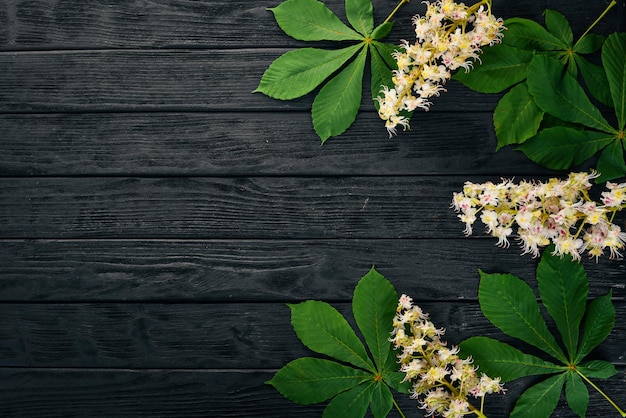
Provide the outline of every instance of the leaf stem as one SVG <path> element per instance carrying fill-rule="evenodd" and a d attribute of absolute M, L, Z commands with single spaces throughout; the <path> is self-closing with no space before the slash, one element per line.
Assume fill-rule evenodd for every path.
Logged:
<path fill-rule="evenodd" d="M 397 403 L 394 397 L 392 395 L 392 401 L 394 406 L 402 418 L 406 418 L 406 417 L 403 413 L 401 409 Z"/>
<path fill-rule="evenodd" d="M 383 24 L 389 22 L 395 14 L 400 8 L 403 4 L 408 3 L 411 1 L 409 0 L 400 0 L 400 1 L 396 7 L 394 9 L 384 21 Z M 614 1 L 616 0 L 612 0 Z"/>
<path fill-rule="evenodd" d="M 619 408 L 619 406 L 607 395 L 596 385 L 577 369 L 575 367 L 574 369 L 577 374 L 581 376 L 586 382 L 600 393 L 618 412 L 622 417 L 626 417 L 626 412 Z"/>
<path fill-rule="evenodd" d="M 602 13 L 590 26 L 577 41 L 573 48 L 575 48 L 578 44 L 599 22 L 608 12 L 611 8 L 612 8 L 617 4 L 616 0 L 612 0 L 611 2 Z"/>

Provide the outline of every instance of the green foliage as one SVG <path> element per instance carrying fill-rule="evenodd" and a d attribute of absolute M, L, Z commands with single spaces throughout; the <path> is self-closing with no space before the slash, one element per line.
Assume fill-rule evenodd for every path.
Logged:
<path fill-rule="evenodd" d="M 398 301 L 397 293 L 389 281 L 373 268 L 359 282 L 355 289 L 352 304 L 353 315 L 371 356 L 367 352 L 365 346 L 343 316 L 329 304 L 319 301 L 308 301 L 290 305 L 294 330 L 302 343 L 315 352 L 329 356 L 333 360 L 308 357 L 293 360 L 277 372 L 268 383 L 275 387 L 283 396 L 299 404 L 311 404 L 330 400 L 322 415 L 327 418 L 363 417 L 369 408 L 375 418 L 387 416 L 394 402 L 390 388 L 402 393 L 408 393 L 410 383 L 401 383 L 405 374 L 399 373 L 389 338 Z"/>
<path fill-rule="evenodd" d="M 543 360 L 497 340 L 486 337 L 471 337 L 460 344 L 463 355 L 471 355 L 482 371 L 492 376 L 501 376 L 504 382 L 531 375 L 552 375 L 527 389 L 517 401 L 510 417 L 546 417 L 553 413 L 564 387 L 568 404 L 578 416 L 585 417 L 589 396 L 585 382 L 590 378 L 608 378 L 617 372 L 612 364 L 601 360 L 582 362 L 584 358 L 610 334 L 615 322 L 615 311 L 611 301 L 611 293 L 597 298 L 587 304 L 588 282 L 583 266 L 572 261 L 570 256 L 558 257 L 551 254 L 552 247 L 544 251 L 536 272 L 540 298 L 545 309 L 556 325 L 559 338 L 565 350 L 561 348 L 555 336 L 550 332 L 542 315 L 534 292 L 524 281 L 510 274 L 488 274 L 480 271 L 479 301 L 482 312 L 492 323 L 506 334 L 536 347 L 553 358 L 556 362 Z"/>
<path fill-rule="evenodd" d="M 371 0 L 345 0 L 346 16 L 352 28 L 345 24 L 321 2 L 316 0 L 287 0 L 271 10 L 281 29 L 288 35 L 298 40 L 309 41 L 354 41 L 354 45 L 335 50 L 304 48 L 287 52 L 273 62 L 265 72 L 255 92 L 261 92 L 272 98 L 283 100 L 291 100 L 307 94 L 321 86 L 312 105 L 312 116 L 314 129 L 323 143 L 331 137 L 338 136 L 347 130 L 355 120 L 362 98 L 362 82 L 368 54 L 371 58 L 372 84 L 372 100 L 378 95 L 382 85 L 390 85 L 391 70 L 395 65 L 390 53 L 397 47 L 380 42 L 391 30 L 392 24 L 387 22 L 375 27 Z"/>
<path fill-rule="evenodd" d="M 602 36 L 586 33 L 575 43 L 569 21 L 559 12 L 548 9 L 545 13 L 545 27 L 531 20 L 519 18 L 505 20 L 506 31 L 503 43 L 486 49 L 481 57 L 483 64 L 475 70 L 468 73 L 459 72 L 453 77 L 470 88 L 483 93 L 495 93 L 510 89 L 500 100 L 494 112 L 494 125 L 498 139 L 497 148 L 515 144 L 532 161 L 548 168 L 558 170 L 569 169 L 599 154 L 596 166 L 601 175 L 596 181 L 601 182 L 626 176 L 626 166 L 624 162 L 626 113 L 626 33 L 612 33 L 605 41 Z M 615 109 L 616 125 L 606 120 L 594 102 Z M 601 50 L 601 66 L 592 63 L 584 56 Z M 614 1 L 605 12 L 613 6 Z"/>

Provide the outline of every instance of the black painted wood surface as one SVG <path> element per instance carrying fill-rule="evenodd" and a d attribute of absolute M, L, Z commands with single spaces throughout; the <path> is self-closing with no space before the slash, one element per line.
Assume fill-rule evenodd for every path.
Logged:
<path fill-rule="evenodd" d="M 345 134 L 321 147 L 309 120 L 312 95 L 284 103 L 252 92 L 266 67 L 284 51 L 308 45 L 283 35 L 267 8 L 279 3 L 267 0 L 128 0 L 0 0 L 0 373 L 0 416 L 34 417 L 103 416 L 320 417 L 324 405 L 298 406 L 284 399 L 265 382 L 286 362 L 309 353 L 292 332 L 287 304 L 313 298 L 329 301 L 347 315 L 354 284 L 374 264 L 401 292 L 411 294 L 447 332 L 451 344 L 475 334 L 502 337 L 481 314 L 477 301 L 478 271 L 515 273 L 534 286 L 535 259 L 495 247 L 495 240 L 479 235 L 467 239 L 448 203 L 465 180 L 482 181 L 507 177 L 544 179 L 557 174 L 532 164 L 512 148 L 496 152 L 491 114 L 499 96 L 476 94 L 453 82 L 428 113 L 415 115 L 411 131 L 390 139 L 370 104 L 365 102 L 354 126 Z M 619 374 L 598 384 L 625 408 L 624 375 L 626 348 L 626 262 L 604 260 L 586 263 L 592 297 L 613 291 L 618 323 L 606 342 L 593 355 L 616 364 Z M 605 1 L 494 0 L 494 12 L 503 17 L 521 16 L 540 21 L 547 6 L 565 13 L 579 36 L 605 6 Z M 487 400 L 489 417 L 505 417 L 529 379 L 510 383 L 508 394 Z M 400 14 L 388 41 L 410 38 L 410 18 L 421 6 L 412 1 Z M 623 1 L 597 27 L 599 34 L 625 29 Z M 616 416 L 609 404 L 593 391 L 588 416 Z M 392 1 L 374 0 L 376 19 L 381 22 L 394 5 Z M 410 416 L 422 416 L 414 401 L 404 397 L 398 401 Z M 329 0 L 324 2 L 342 17 L 342 0 Z M 562 399 L 555 416 L 574 417 Z"/>

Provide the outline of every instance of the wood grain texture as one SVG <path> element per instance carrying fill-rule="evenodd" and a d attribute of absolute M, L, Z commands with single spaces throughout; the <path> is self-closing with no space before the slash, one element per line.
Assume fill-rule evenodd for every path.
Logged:
<path fill-rule="evenodd" d="M 279 0 L 204 0 L 196 1 L 154 0 L 150 1 L 132 0 L 122 2 L 111 0 L 82 0 L 79 4 L 66 0 L 49 0 L 29 1 L 5 0 L 0 3 L 0 50 L 51 49 L 151 48 L 205 48 L 225 47 L 232 48 L 268 46 L 301 45 L 287 36 L 278 28 L 271 12 L 266 9 L 280 4 Z M 592 2 L 580 2 L 573 8 L 564 0 L 552 1 L 522 0 L 514 2 L 503 0 L 495 0 L 494 12 L 503 18 L 517 16 L 543 21 L 542 12 L 547 6 L 564 12 L 577 33 L 582 33 L 601 12 L 604 5 Z M 406 5 L 397 18 L 396 28 L 388 37 L 395 42 L 406 37 L 406 27 L 412 14 L 424 12 L 421 4 Z M 395 4 L 386 0 L 374 0 L 375 21 L 382 22 Z M 613 14 L 604 19 L 598 30 L 603 31 L 616 30 L 621 21 L 619 11 L 620 4 Z M 325 4 L 345 21 L 343 0 L 325 0 Z"/>
<path fill-rule="evenodd" d="M 17 52 L 0 54 L 0 73 L 4 75 L 0 80 L 0 112 L 80 112 L 107 111 L 277 111 L 310 110 L 314 94 L 290 101 L 275 100 L 260 93 L 251 94 L 257 87 L 265 70 L 272 61 L 288 50 L 282 49 L 211 50 L 172 50 L 125 50 L 45 52 Z M 449 82 L 447 93 L 438 98 L 431 111 L 458 111 L 467 109 L 469 103 L 474 111 L 493 111 L 498 99 L 497 95 L 485 95 L 473 92 L 456 82 Z M 362 108 L 374 112 L 368 74 L 364 81 Z"/>
<path fill-rule="evenodd" d="M 454 192 L 461 190 L 466 179 L 477 182 L 486 181 L 485 177 L 443 177 L 386 176 L 382 177 L 326 177 L 154 178 L 0 178 L 0 238 L 152 238 L 257 239 L 401 238 L 461 238 L 465 227 L 449 207 Z M 624 218 L 620 215 L 615 222 L 622 224 Z"/>
<path fill-rule="evenodd" d="M 512 273 L 536 287 L 535 272 L 537 261 L 527 256 L 521 257 L 515 246 L 507 250 L 495 247 L 495 239 L 461 239 L 454 240 L 439 239 L 417 240 L 185 240 L 101 240 L 3 241 L 0 250 L 0 302 L 36 301 L 43 302 L 107 302 L 116 301 L 163 302 L 278 302 L 314 299 L 336 302 L 351 300 L 355 284 L 373 265 L 392 282 L 399 293 L 411 293 L 417 301 L 476 301 L 478 289 L 478 269 L 491 273 Z M 614 300 L 625 301 L 626 262 L 604 259 L 598 263 L 588 260 L 584 262 L 590 282 L 590 295 L 594 297 L 612 291 Z"/>
<path fill-rule="evenodd" d="M 454 189 L 461 189 L 464 179 L 407 177 L 322 178 L 258 177 L 254 178 L 51 178 L 31 179 L 17 178 L 0 180 L 0 210 L 4 215 L 0 222 L 3 238 L 69 238 L 84 237 L 117 238 L 149 237 L 156 238 L 339 238 L 461 237 L 463 227 L 455 218 L 454 212 L 448 209 Z"/>
<path fill-rule="evenodd" d="M 414 116 L 415 129 L 389 140 L 382 120 L 372 113 L 361 114 L 347 133 L 320 146 L 308 112 L 276 113 L 158 113 L 0 114 L 0 132 L 4 133 L 0 158 L 0 175 L 18 176 L 93 175 L 205 176 L 278 175 L 364 175 L 484 174 L 537 176 L 542 170 L 511 146 L 495 152 L 496 145 L 491 114 L 470 112 L 453 114 L 430 112 Z"/>
<path fill-rule="evenodd" d="M 0 326 L 0 366 L 23 367 L 165 368 L 186 369 L 274 369 L 282 367 L 286 362 L 313 353 L 299 342 L 290 324 L 290 310 L 284 303 L 152 304 L 114 303 L 84 304 L 18 304 L 2 303 L 0 307 L 3 322 Z M 419 304 L 437 326 L 446 328 L 446 342 L 456 344 L 469 337 L 478 335 L 498 338 L 532 354 L 541 355 L 537 350 L 501 333 L 482 314 L 477 303 L 454 302 L 442 303 L 426 302 Z M 600 358 L 617 364 L 626 365 L 626 326 L 623 321 L 617 321 L 615 328 L 590 358 Z M 347 318 L 352 318 L 350 303 L 332 304 Z M 621 318 L 626 312 L 626 302 L 616 302 L 616 317 Z M 419 293 L 407 292 L 419 298 Z"/>
<path fill-rule="evenodd" d="M 118 417 L 123 416 L 178 417 L 321 417 L 324 406 L 296 406 L 264 383 L 290 359 L 313 354 L 294 336 L 287 304 L 315 298 L 328 301 L 349 317 L 351 292 L 372 264 L 392 281 L 398 292 L 411 294 L 454 343 L 473 335 L 491 335 L 519 345 L 490 326 L 477 305 L 478 267 L 488 272 L 511 272 L 536 287 L 534 275 L 537 260 L 519 256 L 517 248 L 502 250 L 477 228 L 477 237 L 463 238 L 463 226 L 448 207 L 453 194 L 466 181 L 497 180 L 501 177 L 542 178 L 553 173 L 534 165 L 510 147 L 497 153 L 491 119 L 498 96 L 474 94 L 453 81 L 429 112 L 414 116 L 412 130 L 390 140 L 367 99 L 355 125 L 343 136 L 320 147 L 309 117 L 313 94 L 287 103 L 252 93 L 267 66 L 283 52 L 305 46 L 336 48 L 336 43 L 295 41 L 281 32 L 268 9 L 280 3 L 273 0 L 0 0 L 0 318 L 0 417 Z M 623 407 L 626 345 L 626 262 L 603 260 L 597 264 L 585 260 L 593 298 L 612 290 L 618 317 L 616 329 L 592 356 L 614 362 L 621 371 L 613 378 L 597 382 Z M 578 36 L 606 5 L 578 0 L 493 0 L 497 16 L 521 16 L 542 22 L 546 6 L 564 12 Z M 487 400 L 488 417 L 506 416 L 531 378 L 509 384 L 509 394 Z M 418 1 L 406 6 L 387 40 L 396 43 L 411 33 L 410 16 L 425 7 Z M 597 27 L 599 34 L 625 29 L 623 1 Z M 590 408 L 594 416 L 615 415 L 607 401 L 592 393 Z M 373 0 L 377 21 L 381 21 L 395 3 L 385 0 Z M 400 403 L 409 416 L 422 416 L 415 401 L 402 397 Z M 326 0 L 326 4 L 344 20 L 344 0 Z M 554 416 L 574 417 L 562 398 Z"/>
<path fill-rule="evenodd" d="M 0 368 L 0 413 L 7 417 L 38 417 L 44 415 L 49 417 L 88 416 L 110 417 L 129 416 L 171 417 L 284 417 L 302 416 L 321 417 L 324 405 L 297 405 L 283 398 L 271 386 L 263 384 L 273 376 L 273 372 L 263 371 L 214 371 L 148 370 L 136 371 L 122 370 L 12 369 Z M 508 384 L 509 392 L 505 395 L 491 395 L 487 398 L 485 410 L 489 417 L 506 417 L 526 384 L 534 380 L 526 379 Z M 622 368 L 616 376 L 600 383 L 601 388 L 614 396 L 619 403 L 626 401 L 623 396 L 624 372 Z M 616 412 L 599 394 L 591 389 L 589 409 L 599 416 L 613 416 Z M 400 395 L 394 394 L 400 406 L 407 416 L 420 416 L 422 411 L 417 409 L 416 401 Z M 576 417 L 562 398 L 554 414 L 560 418 Z M 390 418 L 400 417 L 393 410 Z"/>

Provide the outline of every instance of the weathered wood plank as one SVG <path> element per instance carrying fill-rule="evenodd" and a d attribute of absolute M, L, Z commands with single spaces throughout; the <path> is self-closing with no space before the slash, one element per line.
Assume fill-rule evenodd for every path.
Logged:
<path fill-rule="evenodd" d="M 2 240 L 0 247 L 0 301 L 0 316 L 0 397 L 0 416 L 321 416 L 321 407 L 292 405 L 263 383 L 286 361 L 308 353 L 293 334 L 284 302 L 313 298 L 347 301 L 357 280 L 373 262 L 400 289 L 422 300 L 436 322 L 447 325 L 451 342 L 475 334 L 494 334 L 474 302 L 454 301 L 459 298 L 476 301 L 476 267 L 533 277 L 534 261 L 494 247 L 491 239 L 462 239 L 462 226 L 447 207 L 452 193 L 473 175 L 534 175 L 540 172 L 510 150 L 495 155 L 488 113 L 496 102 L 454 86 L 434 106 L 428 121 L 402 139 L 387 141 L 374 112 L 365 113 L 344 141 L 319 148 L 307 114 L 312 97 L 285 103 L 250 94 L 270 61 L 287 49 L 304 45 L 281 34 L 266 8 L 279 2 L 132 0 L 127 2 L 42 0 L 0 2 L 0 112 L 54 112 L 49 115 L 2 115 L 1 176 L 125 176 L 117 178 L 3 178 L 0 183 L 0 238 L 96 238 L 87 240 Z M 579 34 L 596 16 L 597 3 L 495 0 L 497 9 L 539 20 L 544 6 L 566 7 Z M 624 262 L 588 264 L 594 296 L 613 288 L 620 318 L 624 316 Z M 618 327 L 596 355 L 624 365 L 625 328 L 619 320 Z M 505 416 L 518 393 L 515 386 L 489 416 Z M 623 374 L 600 384 L 611 394 L 623 394 Z M 64 112 L 155 110 L 155 114 L 58 114 Z M 604 400 L 592 395 L 591 409 L 600 416 L 613 413 Z M 603 24 L 602 28 L 624 26 L 622 5 Z M 389 39 L 405 37 L 410 26 L 405 18 Z M 389 2 L 376 0 L 378 18 Z M 343 0 L 327 1 L 332 8 L 341 11 Z M 183 178 L 187 176 L 233 176 L 241 178 Z M 571 417 L 562 400 L 558 415 Z M 438 138 L 454 136 L 453 147 Z M 213 112 L 175 114 L 172 110 Z M 415 408 L 415 402 L 404 399 L 400 404 Z M 125 178 L 136 174 L 160 178 Z M 27 299 L 46 303 L 17 303 Z M 353 177 L 302 177 L 340 175 Z"/>
<path fill-rule="evenodd" d="M 265 382 L 273 377 L 273 372 L 261 371 L 99 370 L 41 369 L 0 368 L 0 413 L 6 417 L 53 417 L 84 416 L 113 417 L 127 416 L 208 417 L 321 417 L 324 405 L 297 405 L 281 397 L 279 393 Z M 490 418 L 507 417 L 517 398 L 531 379 L 522 379 L 507 384 L 508 391 L 507 395 L 488 395 L 485 404 L 485 411 Z M 615 377 L 597 382 L 620 406 L 626 403 L 623 388 L 624 373 L 623 368 Z M 591 389 L 589 409 L 596 416 L 615 416 L 615 411 L 595 390 Z M 405 415 L 413 417 L 423 416 L 423 411 L 417 409 L 417 402 L 405 396 L 393 393 Z M 565 418 L 576 416 L 561 399 L 554 415 Z M 395 418 L 400 416 L 393 410 L 389 417 Z"/>
<path fill-rule="evenodd" d="M 258 85 L 263 73 L 273 60 L 286 51 L 281 49 L 248 49 L 244 50 L 135 50 L 16 52 L 0 54 L 0 112 L 129 111 L 153 110 L 158 111 L 241 111 L 252 110 L 275 111 L 304 110 L 310 109 L 314 95 L 310 94 L 300 99 L 285 101 L 275 100 L 260 93 L 251 93 Z M 449 82 L 447 93 L 438 98 L 431 111 L 467 110 L 469 105 L 475 111 L 493 110 L 498 99 L 497 95 L 484 95 L 473 92 L 456 82 Z M 364 82 L 364 109 L 374 110 L 367 77 Z"/>
<path fill-rule="evenodd" d="M 452 197 L 452 189 L 461 189 L 464 179 L 396 177 L 334 178 L 303 178 L 259 177 L 255 178 L 40 178 L 34 179 L 14 178 L 0 180 L 0 228 L 3 238 L 63 238 L 84 237 L 117 238 L 335 238 L 341 237 L 378 238 L 462 236 L 462 226 L 448 207 Z"/>
<path fill-rule="evenodd" d="M 4 304 L 0 305 L 0 366 L 12 367 L 165 368 L 188 369 L 232 369 L 279 368 L 294 358 L 313 354 L 297 338 L 290 324 L 290 310 L 284 303 L 154 304 L 111 303 L 89 304 Z M 446 328 L 446 341 L 451 345 L 475 335 L 491 336 L 516 345 L 525 351 L 539 355 L 539 351 L 500 333 L 483 315 L 477 303 L 452 302 L 444 303 L 422 302 L 420 306 L 438 326 Z M 624 365 L 626 350 L 626 323 L 619 320 L 607 340 L 594 352 L 593 357 Z M 348 318 L 352 317 L 349 303 L 332 304 Z M 621 319 L 626 312 L 626 303 L 616 301 L 616 316 Z M 419 297 L 409 289 L 409 294 Z"/>
<path fill-rule="evenodd" d="M 0 368 L 0 412 L 3 417 L 98 417 L 146 416 L 153 417 L 249 417 L 253 416 L 292 417 L 294 413 L 300 416 L 321 417 L 323 406 L 299 406 L 285 399 L 265 382 L 273 376 L 273 372 L 261 371 L 136 370 L 96 370 L 92 369 L 66 370 Z"/>
<path fill-rule="evenodd" d="M 20 176 L 31 175 L 160 175 L 298 175 L 359 175 L 478 174 L 537 175 L 542 170 L 510 146 L 495 153 L 496 142 L 491 114 L 466 112 L 453 114 L 430 112 L 414 116 L 414 130 L 389 139 L 381 119 L 370 113 L 360 114 L 352 128 L 338 139 L 329 141 L 322 147 L 313 129 L 310 114 L 306 112 L 282 113 L 161 113 L 11 114 L 0 115 L 0 130 L 3 134 L 0 158 L 0 175 Z"/>
<path fill-rule="evenodd" d="M 466 180 L 485 181 L 483 177 L 404 177 L 251 177 L 229 178 L 0 178 L 0 238 L 198 238 L 211 239 L 320 238 L 461 238 L 464 227 L 449 207 L 453 192 L 461 190 Z"/>
<path fill-rule="evenodd" d="M 140 240 L 84 241 L 2 241 L 0 247 L 0 301 L 73 301 L 90 302 L 123 300 L 128 301 L 195 302 L 246 301 L 280 302 L 287 300 L 320 299 L 331 301 L 345 301 L 350 299 L 357 281 L 373 265 L 392 282 L 399 292 L 412 293 L 417 300 L 446 301 L 458 299 L 476 300 L 478 288 L 478 268 L 490 273 L 512 273 L 535 286 L 535 270 L 537 262 L 528 256 L 520 257 L 516 246 L 506 250 L 495 247 L 495 239 L 461 239 L 455 240 L 329 240 L 283 241 L 231 240 L 155 241 Z M 612 290 L 614 299 L 625 300 L 626 262 L 605 259 L 598 262 L 583 260 L 590 282 L 590 294 L 595 297 Z"/>
<path fill-rule="evenodd" d="M 120 2 L 113 1 L 83 0 L 79 3 L 44 0 L 33 2 L 6 0 L 0 3 L 0 50 L 37 49 L 150 48 L 174 47 L 197 48 L 215 47 L 268 46 L 300 45 L 281 32 L 268 8 L 279 4 L 280 0 L 232 1 L 217 0 L 189 1 L 161 0 L 147 2 L 139 0 Z M 520 16 L 543 22 L 542 11 L 547 7 L 555 8 L 566 14 L 578 35 L 601 13 L 603 4 L 579 1 L 575 7 L 563 0 L 553 1 L 523 0 L 519 1 L 501 0 L 494 2 L 494 11 L 498 16 L 507 17 Z M 419 4 L 411 4 L 404 7 L 398 17 L 396 27 L 388 38 L 394 42 L 408 37 L 409 17 L 413 14 L 422 12 L 423 6 Z M 623 5 L 619 4 L 611 15 L 604 19 L 599 30 L 615 30 L 623 19 L 619 12 Z M 381 23 L 395 4 L 386 0 L 374 0 L 375 20 Z M 325 4 L 345 21 L 343 0 L 325 0 Z"/>

